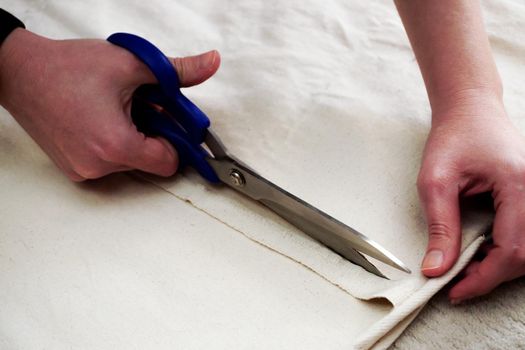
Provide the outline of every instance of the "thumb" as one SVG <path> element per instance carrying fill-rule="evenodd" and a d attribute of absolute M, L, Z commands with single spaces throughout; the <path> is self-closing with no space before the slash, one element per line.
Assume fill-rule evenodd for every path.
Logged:
<path fill-rule="evenodd" d="M 177 169 L 179 160 L 177 152 L 169 142 L 162 138 L 147 137 L 143 134 L 135 130 L 130 133 L 134 136 L 130 146 L 135 152 L 128 152 L 134 156 L 126 158 L 123 165 L 133 169 L 137 169 L 162 176 L 170 176 L 174 174 Z M 181 86 L 185 87 L 198 84 L 206 80 L 210 77 L 218 70 L 220 63 L 220 56 L 217 50 L 213 50 L 199 55 L 180 58 L 169 58 L 177 72 Z M 149 78 L 155 79 L 149 70 Z"/>
<path fill-rule="evenodd" d="M 426 253 L 422 263 L 421 269 L 424 275 L 431 277 L 439 276 L 443 274 L 451 268 L 458 258 L 461 244 L 461 231 L 458 187 L 451 183 L 446 184 L 442 182 L 433 180 L 419 187 L 420 196 L 423 208 L 426 216 L 429 234 L 429 239 Z"/>
<path fill-rule="evenodd" d="M 199 55 L 180 58 L 169 58 L 176 70 L 182 87 L 186 87 L 199 84 L 211 77 L 218 69 L 220 65 L 220 56 L 217 50 L 213 50 Z"/>

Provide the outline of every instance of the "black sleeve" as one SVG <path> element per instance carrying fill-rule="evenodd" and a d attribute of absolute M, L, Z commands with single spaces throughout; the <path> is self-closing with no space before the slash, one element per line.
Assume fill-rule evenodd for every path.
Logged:
<path fill-rule="evenodd" d="M 20 28 L 25 28 L 25 25 L 17 18 L 8 12 L 0 8 L 0 46 L 7 37 L 8 37 L 11 32 L 17 28 L 22 27 Z"/>

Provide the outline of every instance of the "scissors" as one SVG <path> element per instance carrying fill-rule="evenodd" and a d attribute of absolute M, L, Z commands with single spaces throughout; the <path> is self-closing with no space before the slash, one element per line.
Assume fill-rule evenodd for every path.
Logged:
<path fill-rule="evenodd" d="M 160 136 L 166 139 L 177 149 L 179 156 L 179 167 L 189 166 L 195 169 L 204 179 L 213 184 L 224 184 L 261 203 L 310 236 L 353 263 L 378 276 L 386 278 L 363 254 L 365 254 L 402 271 L 410 273 L 406 265 L 383 247 L 369 238 L 269 181 L 231 154 L 210 127 L 210 120 L 200 109 L 181 93 L 178 75 L 168 58 L 155 46 L 147 40 L 133 34 L 125 33 L 115 33 L 108 37 L 108 41 L 131 52 L 150 69 L 159 83 L 140 86 L 134 93 L 131 112 L 132 118 L 139 131 L 151 136 Z"/>

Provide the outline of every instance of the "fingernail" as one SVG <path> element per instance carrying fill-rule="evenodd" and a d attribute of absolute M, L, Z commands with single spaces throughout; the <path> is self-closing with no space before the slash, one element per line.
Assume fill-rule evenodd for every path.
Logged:
<path fill-rule="evenodd" d="M 215 51 L 212 50 L 199 56 L 199 68 L 203 68 L 208 69 L 213 66 L 216 56 Z"/>
<path fill-rule="evenodd" d="M 450 299 L 450 303 L 453 305 L 457 305 L 461 304 L 463 300 L 459 299 Z"/>
<path fill-rule="evenodd" d="M 439 250 L 430 250 L 426 255 L 423 261 L 422 266 L 422 270 L 429 270 L 438 268 L 442 265 L 443 261 L 443 252 Z"/>

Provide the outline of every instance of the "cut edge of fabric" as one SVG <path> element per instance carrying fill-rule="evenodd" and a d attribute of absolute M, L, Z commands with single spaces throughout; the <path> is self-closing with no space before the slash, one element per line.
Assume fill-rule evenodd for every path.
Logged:
<path fill-rule="evenodd" d="M 417 309 L 423 307 L 434 294 L 449 282 L 466 266 L 478 249 L 484 240 L 484 237 L 479 237 L 474 241 L 465 249 L 452 269 L 444 275 L 438 278 L 428 279 L 427 283 L 421 288 L 412 294 L 412 296 L 400 304 L 386 316 L 375 324 L 356 342 L 356 349 L 363 350 L 371 348 L 398 324 L 408 317 Z"/>

